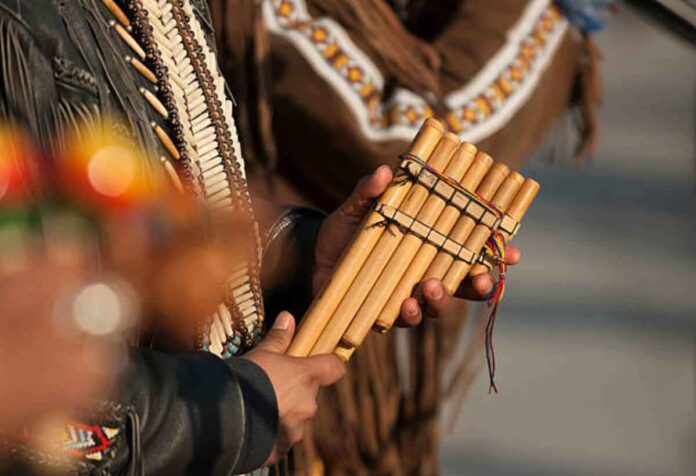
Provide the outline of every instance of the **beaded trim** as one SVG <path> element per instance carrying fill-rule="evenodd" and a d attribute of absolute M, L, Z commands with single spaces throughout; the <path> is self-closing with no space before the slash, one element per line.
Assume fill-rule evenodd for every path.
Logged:
<path fill-rule="evenodd" d="M 217 62 L 189 0 L 133 0 L 125 1 L 101 0 L 115 18 L 110 24 L 119 37 L 128 45 L 135 55 L 124 58 L 135 71 L 156 87 L 154 92 L 146 88 L 141 89 L 142 98 L 166 121 L 169 132 L 155 122 L 150 125 L 170 157 L 161 157 L 165 171 L 177 189 L 194 193 L 210 205 L 214 212 L 223 212 L 232 209 L 242 213 L 248 222 L 252 241 L 257 244 L 246 260 L 241 262 L 228 281 L 228 297 L 215 314 L 207 319 L 196 338 L 196 347 L 223 357 L 229 357 L 252 346 L 261 334 L 263 322 L 263 306 L 260 282 L 260 240 L 248 193 L 243 159 L 232 112 L 233 104 L 226 94 L 224 80 L 217 67 Z"/>
<path fill-rule="evenodd" d="M 416 133 L 422 121 L 433 113 L 427 99 L 403 88 L 398 88 L 390 95 L 386 90 L 384 77 L 369 57 L 361 51 L 341 25 L 327 17 L 314 18 L 310 15 L 306 0 L 262 0 L 264 19 L 271 31 L 292 43 L 316 72 L 334 89 L 353 112 L 363 133 L 372 140 L 410 140 Z M 445 97 L 446 119 L 451 129 L 466 141 L 475 143 L 493 134 L 508 122 L 531 95 L 557 49 L 568 27 L 568 23 L 551 0 L 530 0 L 518 23 L 507 33 L 507 41 L 471 81 Z"/>

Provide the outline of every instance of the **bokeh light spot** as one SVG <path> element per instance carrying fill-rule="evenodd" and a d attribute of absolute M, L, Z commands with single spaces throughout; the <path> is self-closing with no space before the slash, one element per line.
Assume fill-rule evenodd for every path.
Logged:
<path fill-rule="evenodd" d="M 9 179 L 6 174 L 4 170 L 3 171 L 1 166 L 0 169 L 0 199 L 2 199 L 7 193 L 9 189 Z"/>
<path fill-rule="evenodd" d="M 136 169 L 137 165 L 136 160 L 128 149 L 117 146 L 109 146 L 100 149 L 91 157 L 88 166 L 88 175 L 90 184 L 100 193 L 108 197 L 118 197 L 126 193 L 134 182 L 136 177 Z"/>
<path fill-rule="evenodd" d="M 97 336 L 103 336 L 112 334 L 123 327 L 125 307 L 119 294 L 114 288 L 103 283 L 96 283 L 85 287 L 76 296 L 74 302 L 74 311 L 75 321 L 80 330 L 86 333 Z"/>

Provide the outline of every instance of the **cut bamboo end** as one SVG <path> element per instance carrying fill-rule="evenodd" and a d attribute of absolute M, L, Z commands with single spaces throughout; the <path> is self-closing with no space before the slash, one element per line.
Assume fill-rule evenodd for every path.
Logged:
<path fill-rule="evenodd" d="M 432 117 L 426 120 L 413 141 L 409 149 L 409 153 L 416 156 L 425 161 L 432 153 L 436 145 L 447 130 L 446 126 L 439 120 Z"/>
<path fill-rule="evenodd" d="M 444 174 L 458 182 L 462 182 L 473 162 L 477 151 L 476 147 L 468 143 L 461 143 L 457 149 L 454 156 Z"/>
<path fill-rule="evenodd" d="M 344 362 L 348 362 L 351 358 L 356 349 L 355 347 L 347 347 L 340 345 L 336 347 L 333 353 L 340 359 Z"/>
<path fill-rule="evenodd" d="M 506 213 L 515 220 L 519 222 L 524 216 L 539 192 L 540 188 L 539 183 L 532 179 L 526 179 L 522 185 L 514 200 L 511 204 Z"/>
<path fill-rule="evenodd" d="M 295 337 L 288 351 L 289 355 L 301 357 L 309 354 L 352 283 L 384 231 L 383 227 L 372 226 L 383 219 L 378 213 L 372 212 L 367 218 L 363 226 L 336 265 L 331 277 L 306 313 Z M 431 118 L 425 121 L 408 152 L 418 157 L 428 163 L 446 128 L 438 119 Z M 412 183 L 392 184 L 378 202 L 389 206 L 398 207 L 411 189 Z"/>
<path fill-rule="evenodd" d="M 513 171 L 505 179 L 496 192 L 490 202 L 500 211 L 506 211 L 510 206 L 517 195 L 525 179 L 521 174 Z"/>
<path fill-rule="evenodd" d="M 492 167 L 481 183 L 477 190 L 477 194 L 487 200 L 491 200 L 494 195 L 504 180 L 510 172 L 510 168 L 503 164 L 497 163 L 492 166 Z"/>
<path fill-rule="evenodd" d="M 484 153 L 479 153 L 476 154 L 472 163 L 461 182 L 462 187 L 469 191 L 475 191 L 478 187 L 492 166 L 493 161 L 491 157 Z"/>

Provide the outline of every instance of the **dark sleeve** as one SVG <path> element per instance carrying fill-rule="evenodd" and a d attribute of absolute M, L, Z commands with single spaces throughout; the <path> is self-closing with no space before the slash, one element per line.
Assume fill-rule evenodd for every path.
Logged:
<path fill-rule="evenodd" d="M 314 250 L 318 232 L 325 217 L 323 213 L 313 209 L 301 207 L 287 208 L 275 221 L 266 235 L 262 272 L 262 283 L 264 292 L 267 321 L 270 325 L 278 313 L 284 310 L 289 311 L 299 320 L 304 314 L 312 299 L 312 279 L 314 267 Z"/>
<path fill-rule="evenodd" d="M 278 422 L 277 403 L 272 385 L 264 371 L 251 361 L 240 359 L 225 361 L 206 353 L 192 353 L 172 355 L 141 349 L 135 352 L 131 367 L 126 375 L 117 401 L 136 413 L 137 422 L 130 421 L 128 440 L 114 454 L 112 470 L 117 473 L 124 473 L 133 465 L 142 464 L 146 474 L 200 474 L 221 475 L 244 473 L 260 467 L 268 457 L 275 441 Z"/>
<path fill-rule="evenodd" d="M 65 423 L 64 438 L 54 442 L 58 451 L 46 452 L 25 444 L 23 439 L 0 438 L 0 475 L 38 475 L 56 471 L 63 475 L 66 467 L 74 468 L 69 474 L 89 475 L 104 474 L 129 476 L 152 475 L 182 476 L 196 474 L 216 476 L 246 473 L 258 468 L 268 459 L 276 438 L 278 425 L 277 403 L 272 385 L 263 370 L 252 362 L 243 358 L 225 361 L 207 353 L 166 354 L 138 348 L 133 354 L 113 400 L 94 405 L 90 412 Z"/>

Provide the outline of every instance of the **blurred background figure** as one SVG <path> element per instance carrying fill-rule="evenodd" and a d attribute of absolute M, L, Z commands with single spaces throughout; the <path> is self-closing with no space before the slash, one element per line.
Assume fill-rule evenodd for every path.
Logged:
<path fill-rule="evenodd" d="M 601 139 L 593 161 L 581 169 L 546 166 L 547 148 L 542 148 L 525 172 L 539 179 L 544 188 L 517 243 L 526 251 L 526 261 L 513 275 L 496 336 L 501 392 L 495 399 L 487 397 L 485 379 L 476 380 L 454 431 L 445 437 L 442 452 L 444 475 L 509 475 L 686 476 L 696 474 L 696 250 L 693 238 L 696 228 L 695 170 L 696 164 L 696 32 L 684 22 L 663 23 L 666 13 L 658 4 L 672 5 L 696 19 L 694 2 L 638 2 L 621 3 L 609 29 L 596 37 L 603 57 L 603 102 L 599 115 Z"/>

